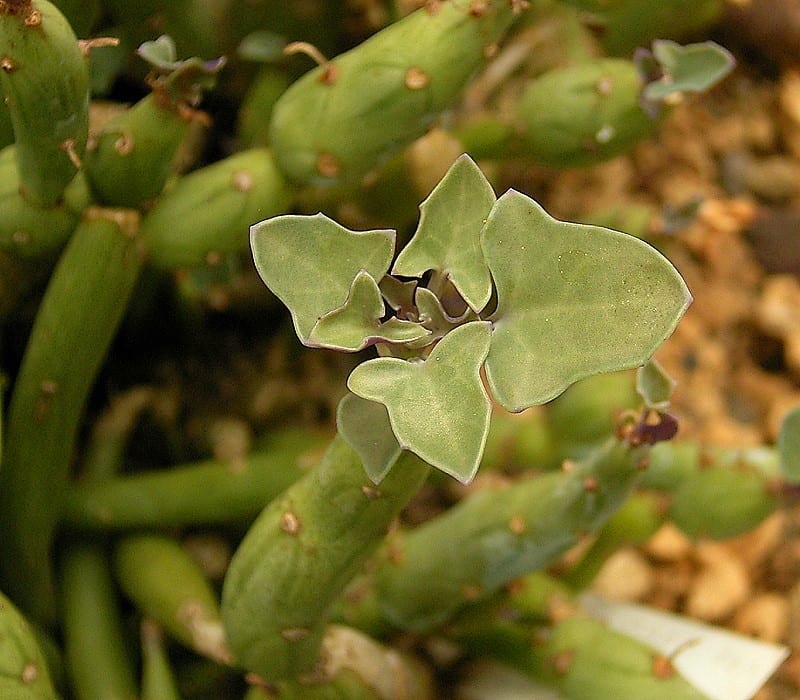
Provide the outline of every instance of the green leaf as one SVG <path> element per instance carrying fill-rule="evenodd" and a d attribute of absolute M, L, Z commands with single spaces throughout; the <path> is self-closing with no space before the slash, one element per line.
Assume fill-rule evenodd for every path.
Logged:
<path fill-rule="evenodd" d="M 731 72 L 735 64 L 733 56 L 725 49 L 714 42 L 710 41 L 683 46 L 671 40 L 655 40 L 653 44 L 653 55 L 660 67 L 663 74 L 661 78 L 647 85 L 642 94 L 646 100 L 664 100 L 671 95 L 683 93 L 703 93 Z"/>
<path fill-rule="evenodd" d="M 781 425 L 777 444 L 781 459 L 782 471 L 786 479 L 793 483 L 800 483 L 800 405 L 787 413 Z"/>
<path fill-rule="evenodd" d="M 359 457 L 369 478 L 376 484 L 380 483 L 400 456 L 402 450 L 392 430 L 387 409 L 383 404 L 361 398 L 349 392 L 341 400 L 337 409 L 337 431 Z"/>
<path fill-rule="evenodd" d="M 486 368 L 488 383 L 495 397 L 508 411 L 517 412 L 552 399 L 573 382 L 596 373 L 632 368 L 643 364 L 674 329 L 692 298 L 683 280 L 670 263 L 648 244 L 631 236 L 604 228 L 558 221 L 549 216 L 535 201 L 511 189 L 497 201 L 482 234 L 483 249 L 497 287 L 498 307 L 492 317 L 494 331 Z"/>
<path fill-rule="evenodd" d="M 470 307 L 479 312 L 489 301 L 492 291 L 491 278 L 480 249 L 480 230 L 495 201 L 494 191 L 476 164 L 465 154 L 458 158 L 420 207 L 421 215 L 416 233 L 397 258 L 392 274 L 420 278 L 427 270 L 437 270 L 447 276 Z"/>
<path fill-rule="evenodd" d="M 138 48 L 137 53 L 145 60 L 155 67 L 167 70 L 178 65 L 176 47 L 172 38 L 167 35 L 163 35 L 154 40 L 145 42 Z"/>
<path fill-rule="evenodd" d="M 491 325 L 486 322 L 470 322 L 451 331 L 436 346 L 425 361 L 408 361 L 396 358 L 376 358 L 356 367 L 348 379 L 348 386 L 353 393 L 365 399 L 386 405 L 392 429 L 401 447 L 415 453 L 423 460 L 465 483 L 472 479 L 479 465 L 488 432 L 491 406 L 480 376 L 480 369 L 488 352 L 491 339 Z"/>
<path fill-rule="evenodd" d="M 468 306 L 462 315 L 458 317 L 451 316 L 444 308 L 438 297 L 427 288 L 421 287 L 416 290 L 415 298 L 420 324 L 432 332 L 432 337 L 427 340 L 429 344 L 433 338 L 441 338 L 455 328 L 469 321 L 478 320 L 478 316 Z"/>
<path fill-rule="evenodd" d="M 400 315 L 405 315 L 415 308 L 414 297 L 418 284 L 418 280 L 401 281 L 389 275 L 385 275 L 379 282 L 379 287 L 382 294 L 387 303 Z"/>
<path fill-rule="evenodd" d="M 416 341 L 431 335 L 430 331 L 417 323 L 393 317 L 384 322 L 380 322 L 386 311 L 378 284 L 367 272 L 361 270 L 353 281 L 348 297 L 344 305 L 322 316 L 312 328 L 307 344 L 320 347 L 353 352 L 358 351 L 377 342 L 403 343 Z"/>
<path fill-rule="evenodd" d="M 393 257 L 395 234 L 392 230 L 377 230 L 358 232 L 348 230 L 322 214 L 312 216 L 288 215 L 271 218 L 253 225 L 250 230 L 251 244 L 255 265 L 264 283 L 289 308 L 297 335 L 304 344 L 308 344 L 310 333 L 320 317 L 343 306 L 347 300 L 353 281 L 362 269 L 374 279 L 380 279 L 386 273 Z"/>
<path fill-rule="evenodd" d="M 636 378 L 636 391 L 642 398 L 649 409 L 663 410 L 668 408 L 673 390 L 677 383 L 655 359 L 653 357 L 639 369 Z"/>

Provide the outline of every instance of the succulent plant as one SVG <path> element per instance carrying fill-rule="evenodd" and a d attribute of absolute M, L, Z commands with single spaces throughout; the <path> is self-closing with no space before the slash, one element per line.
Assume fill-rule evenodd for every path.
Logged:
<path fill-rule="evenodd" d="M 497 196 L 497 166 L 513 161 L 554 168 L 584 167 L 629 151 L 675 104 L 721 80 L 732 68 L 731 54 L 712 42 L 675 43 L 714 17 L 720 3 L 705 2 L 691 18 L 679 0 L 651 12 L 642 2 L 475 0 L 353 3 L 319 0 L 298 3 L 177 0 L 165 3 L 0 1 L 0 333 L 10 329 L 0 383 L 8 398 L 0 407 L 0 689 L 11 698 L 175 697 L 196 695 L 256 698 L 428 698 L 438 692 L 432 667 L 394 644 L 396 637 L 458 645 L 467 660 L 488 653 L 572 697 L 700 697 L 670 665 L 654 666 L 652 650 L 581 613 L 576 598 L 617 548 L 643 541 L 668 519 L 690 536 L 724 538 L 750 530 L 777 508 L 797 473 L 797 413 L 787 418 L 778 445 L 737 451 L 675 438 L 679 420 L 669 412 L 672 381 L 651 358 L 672 332 L 692 299 L 686 284 L 665 255 L 643 240 L 608 227 L 557 220 L 527 192 L 511 188 Z M 130 336 L 149 354 L 148 322 L 183 336 L 169 354 L 180 367 L 188 348 L 208 350 L 203 334 L 220 310 L 202 293 L 222 280 L 231 296 L 258 294 L 258 323 L 293 356 L 344 352 L 348 372 L 327 395 L 328 426 L 272 425 L 233 457 L 184 448 L 188 438 L 169 433 L 168 468 L 138 468 L 140 417 L 150 399 L 141 395 L 121 412 L 107 405 Z M 553 21 L 571 45 L 527 61 L 533 29 Z M 473 114 L 463 91 L 486 65 L 500 95 Z M 190 552 L 186 534 L 210 531 L 223 550 L 215 567 Z M 544 571 L 590 532 L 595 543 L 557 579 Z M 422 489 L 439 495 L 442 505 L 420 522 L 403 515 Z M 568 603 L 569 615 L 556 620 L 546 604 L 557 595 Z M 599 43 L 586 28 L 586 18 L 607 28 Z M 526 51 L 502 56 L 506 36 Z M 435 125 L 444 147 L 420 139 Z M 145 384 L 158 384 L 156 368 L 147 364 Z M 284 336 L 290 323 L 303 349 Z M 504 483 L 485 485 L 478 469 Z"/>

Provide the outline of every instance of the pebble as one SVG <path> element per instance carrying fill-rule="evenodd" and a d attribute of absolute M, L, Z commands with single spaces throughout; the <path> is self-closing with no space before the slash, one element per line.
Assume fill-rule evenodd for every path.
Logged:
<path fill-rule="evenodd" d="M 714 542 L 698 543 L 695 549 L 695 556 L 702 567 L 690 584 L 685 603 L 685 611 L 688 615 L 709 622 L 718 622 L 729 618 L 751 595 L 751 583 L 745 565 L 730 553 L 724 545 Z"/>
<path fill-rule="evenodd" d="M 641 553 L 631 548 L 626 548 L 618 551 L 607 560 L 593 581 L 592 588 L 595 593 L 607 598 L 623 601 L 640 601 L 646 597 L 654 587 L 655 579 L 652 567 Z"/>
<path fill-rule="evenodd" d="M 737 611 L 732 624 L 733 629 L 743 634 L 757 638 L 767 642 L 778 643 L 783 641 L 787 632 L 790 609 L 789 603 L 785 597 L 776 593 L 767 592 L 758 595 L 748 601 Z"/>
<path fill-rule="evenodd" d="M 690 554 L 692 547 L 692 543 L 686 535 L 672 523 L 665 523 L 650 539 L 645 546 L 646 553 L 655 559 L 664 562 L 673 562 L 681 560 Z"/>

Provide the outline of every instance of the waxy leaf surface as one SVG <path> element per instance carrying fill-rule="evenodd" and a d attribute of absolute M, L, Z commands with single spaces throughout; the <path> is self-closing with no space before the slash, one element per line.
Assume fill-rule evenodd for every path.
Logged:
<path fill-rule="evenodd" d="M 480 311 L 489 301 L 492 289 L 491 279 L 480 248 L 480 234 L 481 228 L 495 201 L 494 191 L 476 164 L 466 155 L 461 155 L 420 207 L 421 215 L 416 233 L 399 255 L 393 268 L 393 274 L 420 278 L 427 270 L 436 270 L 446 275 L 473 310 Z"/>
<path fill-rule="evenodd" d="M 638 239 L 606 228 L 557 221 L 548 215 L 536 202 L 512 189 L 498 200 L 483 229 L 482 245 L 497 288 L 498 306 L 492 317 L 494 328 L 490 352 L 486 364 L 488 382 L 495 397 L 508 411 L 517 412 L 552 399 L 577 380 L 596 373 L 632 368 L 643 364 L 673 331 L 692 298 L 683 280 L 670 263 L 654 249 Z"/>
<path fill-rule="evenodd" d="M 425 461 L 463 482 L 471 480 L 479 465 L 488 431 L 490 418 L 490 401 L 481 381 L 480 370 L 488 352 L 491 339 L 491 326 L 485 322 L 470 322 L 451 331 L 434 348 L 425 361 L 408 361 L 396 358 L 379 358 L 365 362 L 354 369 L 348 380 L 349 390 L 365 399 L 386 405 L 392 429 L 401 447 L 412 451 Z"/>
<path fill-rule="evenodd" d="M 341 400 L 337 409 L 337 431 L 360 458 L 368 477 L 376 484 L 380 483 L 400 456 L 402 450 L 392 430 L 387 410 L 383 404 L 361 398 L 349 392 Z"/>
<path fill-rule="evenodd" d="M 353 281 L 349 295 L 343 306 L 322 316 L 313 327 L 308 340 L 308 344 L 338 350 L 356 352 L 376 342 L 404 343 L 418 340 L 432 334 L 427 329 L 417 323 L 392 317 L 382 323 L 381 319 L 385 313 L 385 306 L 377 282 L 366 272 L 361 270 Z"/>
<path fill-rule="evenodd" d="M 652 358 L 639 369 L 636 378 L 636 391 L 642 398 L 649 409 L 664 410 L 668 408 L 673 390 L 677 383 L 656 360 Z"/>
<path fill-rule="evenodd" d="M 264 283 L 289 308 L 297 335 L 303 343 L 308 344 L 310 334 L 320 317 L 343 306 L 346 302 L 354 279 L 362 269 L 374 279 L 381 279 L 388 269 L 394 253 L 395 232 L 388 230 L 378 230 L 358 232 L 349 230 L 321 214 L 311 216 L 289 215 L 272 218 L 253 225 L 250 230 L 251 244 L 255 265 Z"/>

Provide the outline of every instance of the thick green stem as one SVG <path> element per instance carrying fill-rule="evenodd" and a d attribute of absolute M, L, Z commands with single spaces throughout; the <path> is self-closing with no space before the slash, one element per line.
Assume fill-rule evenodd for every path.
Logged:
<path fill-rule="evenodd" d="M 404 453 L 381 484 L 376 487 L 367 477 L 357 456 L 341 437 L 337 436 L 317 468 L 287 490 L 264 510 L 241 544 L 232 561 L 223 588 L 222 612 L 230 643 L 239 664 L 270 681 L 291 678 L 315 666 L 330 608 L 351 579 L 357 574 L 382 541 L 392 521 L 417 491 L 428 474 L 429 467 L 410 453 Z"/>
<path fill-rule="evenodd" d="M 664 492 L 668 495 L 666 517 L 690 537 L 709 537 L 719 539 L 737 536 L 754 528 L 780 505 L 780 490 L 775 487 L 781 480 L 779 455 L 773 448 L 706 448 L 693 443 L 667 443 L 658 444 L 652 451 L 648 468 L 643 477 L 642 486 Z"/>
<path fill-rule="evenodd" d="M 141 625 L 142 669 L 142 700 L 179 700 L 180 696 L 165 647 L 163 635 L 158 625 L 149 620 L 144 620 Z"/>
<path fill-rule="evenodd" d="M 270 126 L 270 140 L 281 168 L 290 180 L 300 185 L 353 187 L 358 185 L 363 175 L 424 133 L 443 110 L 449 107 L 516 18 L 517 3 L 501 0 L 477 3 L 459 0 L 429 4 L 377 33 L 353 49 L 314 69 L 293 84 L 275 104 Z M 358 123 L 358 139 L 352 138 L 352 126 Z"/>
<path fill-rule="evenodd" d="M 7 439 L 0 476 L 0 581 L 12 598 L 37 621 L 52 622 L 55 615 L 55 599 L 50 558 L 50 549 L 68 476 L 74 444 L 87 396 L 124 312 L 140 270 L 142 258 L 137 241 L 138 216 L 129 210 L 92 209 L 87 211 L 64 252 L 46 290 L 13 391 L 8 421 Z"/>
<path fill-rule="evenodd" d="M 701 700 L 705 697 L 677 672 L 666 657 L 639 641 L 614 631 L 601 622 L 576 614 L 550 626 L 537 629 L 520 623 L 504 622 L 459 637 L 459 641 L 474 655 L 491 656 L 556 689 L 572 700 L 599 700 L 625 698 L 647 698 L 651 700 Z"/>
<path fill-rule="evenodd" d="M 548 565 L 586 534 L 599 528 L 627 499 L 639 475 L 647 447 L 633 448 L 624 440 L 610 440 L 583 463 L 570 465 L 559 473 L 549 473 L 497 489 L 482 489 L 442 515 L 393 541 L 391 554 L 376 573 L 377 599 L 384 615 L 396 626 L 420 632 L 431 630 L 445 622 L 464 605 L 488 596 L 515 578 Z"/>
<path fill-rule="evenodd" d="M 111 575 L 107 553 L 102 545 L 86 542 L 76 542 L 69 545 L 63 553 L 60 571 L 61 602 L 63 610 L 64 643 L 72 689 L 76 700 L 91 700 L 95 698 L 117 698 L 121 700 L 132 700 L 138 693 L 132 669 L 132 660 L 124 643 L 124 635 L 115 586 Z"/>
<path fill-rule="evenodd" d="M 96 530 L 103 531 L 139 528 L 167 528 L 203 524 L 230 523 L 253 520 L 268 502 L 305 474 L 308 462 L 322 446 L 324 437 L 311 435 L 306 431 L 289 430 L 272 435 L 264 446 L 238 463 L 230 464 L 213 459 L 163 470 L 122 476 L 101 482 L 78 483 L 67 490 L 62 517 L 64 525 L 79 530 Z"/>
<path fill-rule="evenodd" d="M 52 685 L 45 657 L 37 640 L 35 631 L 30 624 L 5 596 L 0 592 L 0 697 L 24 700 L 32 699 L 53 700 L 57 697 Z"/>
<path fill-rule="evenodd" d="M 0 54 L 2 61 L 0 84 L 14 129 L 17 161 L 22 193 L 33 204 L 46 207 L 57 203 L 78 169 L 78 160 L 83 152 L 88 133 L 89 89 L 88 62 L 81 51 L 73 30 L 56 6 L 46 0 L 26 3 L 0 3 Z"/>
<path fill-rule="evenodd" d="M 72 693 L 77 700 L 94 700 L 99 698 L 132 699 L 137 696 L 133 657 L 128 646 L 117 589 L 112 577 L 107 546 L 98 540 L 76 539 L 61 545 L 59 575 L 62 634 Z M 94 481 L 107 480 L 119 471 L 130 435 L 142 410 L 151 399 L 151 392 L 143 388 L 135 388 L 118 396 L 94 425 L 90 442 L 86 449 L 81 471 L 83 478 Z"/>
<path fill-rule="evenodd" d="M 109 121 L 99 133 L 93 134 L 84 158 L 84 168 L 90 186 L 98 202 L 110 206 L 139 207 L 145 202 L 158 196 L 172 172 L 175 154 L 189 132 L 193 119 L 201 120 L 199 113 L 181 109 L 156 93 L 150 93 L 134 105 Z"/>
<path fill-rule="evenodd" d="M 650 538 L 665 521 L 665 514 L 658 496 L 648 493 L 633 494 L 632 496 L 603 527 L 598 534 L 597 538 L 581 560 L 562 577 L 562 581 L 576 590 L 580 590 L 588 587 L 609 557 L 622 547 L 640 545 Z"/>
<path fill-rule="evenodd" d="M 176 539 L 160 534 L 139 534 L 127 536 L 115 544 L 113 556 L 113 566 L 117 581 L 125 594 L 143 614 L 158 622 L 170 635 L 198 653 L 221 663 L 227 663 L 231 661 L 222 626 L 216 593 L 197 563 Z"/>

